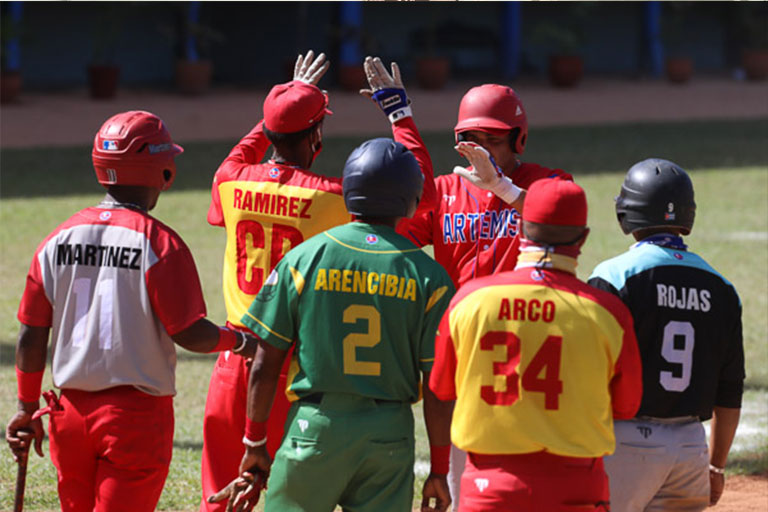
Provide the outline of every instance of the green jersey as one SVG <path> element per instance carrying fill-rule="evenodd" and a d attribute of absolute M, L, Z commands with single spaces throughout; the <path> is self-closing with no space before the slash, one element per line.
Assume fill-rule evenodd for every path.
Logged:
<path fill-rule="evenodd" d="M 419 248 L 387 226 L 353 222 L 321 233 L 288 252 L 272 272 L 242 320 L 243 324 L 271 345 L 285 351 L 296 343 L 288 375 L 288 395 L 291 400 L 314 393 L 351 393 L 375 399 L 416 402 L 419 397 L 420 371 L 430 371 L 434 358 L 434 342 L 438 324 L 454 292 L 454 287 L 446 271 Z"/>

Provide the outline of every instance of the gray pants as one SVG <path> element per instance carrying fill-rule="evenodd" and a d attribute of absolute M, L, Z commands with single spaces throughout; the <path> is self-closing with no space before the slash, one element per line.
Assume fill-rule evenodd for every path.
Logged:
<path fill-rule="evenodd" d="M 465 468 L 467 453 L 464 451 L 451 444 L 449 473 L 448 476 L 448 482 L 452 505 L 453 510 L 458 510 L 461 484 L 461 479 Z"/>
<path fill-rule="evenodd" d="M 604 458 L 605 468 L 609 477 L 611 510 L 615 512 L 676 511 L 702 511 L 709 505 L 709 459 L 704 428 L 699 421 L 674 420 L 634 419 L 627 421 L 616 421 L 614 427 L 617 442 L 615 454 Z"/>

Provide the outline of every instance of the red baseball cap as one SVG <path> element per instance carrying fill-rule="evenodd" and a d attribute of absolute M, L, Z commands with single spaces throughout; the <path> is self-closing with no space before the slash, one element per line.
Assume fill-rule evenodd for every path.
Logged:
<path fill-rule="evenodd" d="M 264 102 L 263 108 L 265 125 L 267 129 L 279 133 L 292 133 L 301 131 L 306 129 L 323 119 L 326 114 L 331 115 L 332 111 L 328 109 L 328 96 L 316 86 L 302 81 L 294 80 L 286 83 L 275 85 L 270 91 Z"/>
<path fill-rule="evenodd" d="M 586 226 L 587 220 L 587 202 L 584 190 L 574 182 L 555 178 L 553 179 L 542 179 L 535 182 L 528 188 L 524 201 L 522 218 L 525 221 L 543 224 L 569 226 Z"/>

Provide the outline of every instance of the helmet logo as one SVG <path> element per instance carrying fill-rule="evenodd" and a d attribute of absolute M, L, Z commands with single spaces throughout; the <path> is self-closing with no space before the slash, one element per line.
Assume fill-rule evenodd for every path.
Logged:
<path fill-rule="evenodd" d="M 116 183 L 117 181 L 116 171 L 113 169 L 108 168 L 106 171 L 107 177 L 107 181 L 110 183 Z"/>
<path fill-rule="evenodd" d="M 274 167 L 268 171 L 269 178 L 270 177 L 274 179 L 278 178 L 280 174 L 280 170 L 278 168 Z"/>
<path fill-rule="evenodd" d="M 531 271 L 530 278 L 535 281 L 541 281 L 544 279 L 544 275 L 542 273 L 539 269 L 535 269 Z"/>
<path fill-rule="evenodd" d="M 378 243 L 378 237 L 374 234 L 368 234 L 365 238 L 366 244 L 367 242 L 370 246 L 371 245 Z"/>
<path fill-rule="evenodd" d="M 104 140 L 102 144 L 102 148 L 105 150 L 110 151 L 114 151 L 118 150 L 117 141 L 111 140 Z"/>
<path fill-rule="evenodd" d="M 110 211 L 105 211 L 100 213 L 99 218 L 100 220 L 105 221 L 109 220 L 111 218 L 112 214 Z"/>
<path fill-rule="evenodd" d="M 667 206 L 667 211 L 664 216 L 665 220 L 675 220 L 674 205 L 674 203 L 670 202 Z"/>
<path fill-rule="evenodd" d="M 170 143 L 163 143 L 161 144 L 149 145 L 148 148 L 150 154 L 154 154 L 162 152 L 168 151 L 172 148 Z"/>
<path fill-rule="evenodd" d="M 679 260 L 682 260 L 683 258 L 682 254 L 675 252 L 674 255 L 675 258 Z"/>
<path fill-rule="evenodd" d="M 515 115 L 516 116 L 522 115 L 522 110 L 520 106 L 518 105 L 517 104 Z"/>

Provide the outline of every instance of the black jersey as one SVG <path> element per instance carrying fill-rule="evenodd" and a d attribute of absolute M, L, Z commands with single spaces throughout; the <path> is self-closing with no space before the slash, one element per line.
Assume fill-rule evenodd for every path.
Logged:
<path fill-rule="evenodd" d="M 683 249 L 682 240 L 676 237 L 664 237 L 676 241 L 672 247 L 641 241 L 625 253 L 599 264 L 588 280 L 589 284 L 619 296 L 632 312 L 643 366 L 643 399 L 637 415 L 664 418 L 696 415 L 702 420 L 711 419 L 713 406 L 740 407 L 745 375 L 740 300 L 734 287 L 699 256 Z"/>

